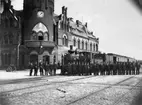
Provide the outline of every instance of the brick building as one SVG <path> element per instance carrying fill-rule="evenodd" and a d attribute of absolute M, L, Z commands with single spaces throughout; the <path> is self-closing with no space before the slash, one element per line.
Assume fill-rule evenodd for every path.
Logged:
<path fill-rule="evenodd" d="M 73 21 L 73 19 L 67 16 L 67 8 L 63 6 L 62 9 L 62 13 L 59 15 L 54 14 L 54 0 L 24 0 L 24 7 L 22 12 L 18 12 L 12 9 L 10 0 L 8 0 L 8 2 L 3 1 L 4 5 L 4 10 L 1 15 L 0 32 L 1 41 L 0 58 L 0 67 L 6 67 L 10 64 L 18 65 L 16 66 L 18 67 L 27 68 L 30 61 L 35 62 L 41 60 L 45 62 L 52 63 L 56 63 L 60 62 L 61 63 L 64 56 L 70 49 L 75 50 L 76 50 L 80 53 L 86 54 L 90 56 L 91 59 L 93 59 L 93 54 L 97 53 L 98 51 L 99 39 L 94 36 L 93 33 L 88 30 L 87 23 L 83 23 L 78 20 L 77 21 Z"/>
<path fill-rule="evenodd" d="M 93 33 L 88 30 L 87 23 L 84 24 L 78 20 L 74 21 L 73 22 L 73 18 L 68 17 L 67 14 L 67 9 L 64 5 L 62 8 L 62 12 L 59 16 L 55 15 L 54 18 L 58 27 L 58 34 L 57 32 L 58 40 L 58 61 L 62 61 L 62 57 L 67 53 L 69 49 L 77 50 L 79 52 L 84 54 L 85 55 L 89 55 L 92 59 L 93 61 L 93 55 L 98 52 L 99 39 L 94 36 Z"/>
<path fill-rule="evenodd" d="M 10 0 L 6 0 L 8 1 L 4 1 L 2 2 L 1 0 L 1 5 L 0 22 L 0 67 L 3 68 L 4 68 L 11 64 L 17 64 L 18 60 L 17 62 L 18 52 L 17 54 L 18 48 L 17 50 L 18 45 L 20 42 L 19 43 L 19 39 L 21 36 L 21 28 L 20 17 L 18 16 L 16 16 L 16 14 L 11 5 L 11 4 Z M 18 62 L 21 63 L 22 65 L 22 62 Z"/>

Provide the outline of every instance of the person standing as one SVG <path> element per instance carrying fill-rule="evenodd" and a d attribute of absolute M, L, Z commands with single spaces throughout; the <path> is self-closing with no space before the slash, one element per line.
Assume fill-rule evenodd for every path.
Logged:
<path fill-rule="evenodd" d="M 46 62 L 44 66 L 45 71 L 45 75 L 48 76 L 49 70 L 49 66 L 47 62 Z"/>
<path fill-rule="evenodd" d="M 32 74 L 34 67 L 32 61 L 29 66 L 30 70 L 30 74 L 28 75 L 32 76 Z"/>
<path fill-rule="evenodd" d="M 38 64 L 39 63 L 35 62 L 34 67 L 34 76 L 37 76 L 38 70 Z"/>
<path fill-rule="evenodd" d="M 39 63 L 40 75 L 41 76 L 43 76 L 43 65 L 41 60 Z"/>
<path fill-rule="evenodd" d="M 57 65 L 58 64 L 54 63 L 53 68 L 53 75 L 56 75 Z"/>

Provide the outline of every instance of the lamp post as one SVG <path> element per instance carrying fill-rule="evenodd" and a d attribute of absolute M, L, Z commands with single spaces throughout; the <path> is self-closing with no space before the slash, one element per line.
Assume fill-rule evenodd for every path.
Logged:
<path fill-rule="evenodd" d="M 18 34 L 18 38 L 17 51 L 17 69 L 19 69 L 19 59 L 20 57 L 19 58 L 20 54 L 20 50 L 19 50 L 21 43 L 21 36 L 22 35 Z M 21 33 L 21 23 L 20 25 L 21 21 L 20 17 L 19 16 L 17 20 L 17 17 L 16 19 L 18 23 L 19 33 Z"/>
<path fill-rule="evenodd" d="M 19 51 L 20 43 L 18 43 L 17 48 L 17 69 L 19 69 Z"/>

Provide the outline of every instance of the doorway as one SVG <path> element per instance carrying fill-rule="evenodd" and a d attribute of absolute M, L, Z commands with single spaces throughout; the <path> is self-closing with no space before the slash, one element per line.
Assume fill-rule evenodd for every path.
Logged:
<path fill-rule="evenodd" d="M 50 56 L 46 55 L 44 56 L 43 57 L 43 63 L 46 63 L 46 61 L 49 65 L 50 61 Z"/>
<path fill-rule="evenodd" d="M 113 63 L 116 64 L 116 57 L 113 57 Z"/>

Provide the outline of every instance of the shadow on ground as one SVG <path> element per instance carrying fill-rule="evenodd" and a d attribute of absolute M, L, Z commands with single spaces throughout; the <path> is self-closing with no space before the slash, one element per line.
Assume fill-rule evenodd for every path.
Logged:
<path fill-rule="evenodd" d="M 2 96 L 4 95 L 0 94 L 0 105 L 11 105 L 7 102 L 9 102 L 9 100 Z"/>
<path fill-rule="evenodd" d="M 131 105 L 142 105 L 142 78 L 139 83 L 140 88 L 141 87 L 139 91 L 139 93 L 134 99 Z"/>

